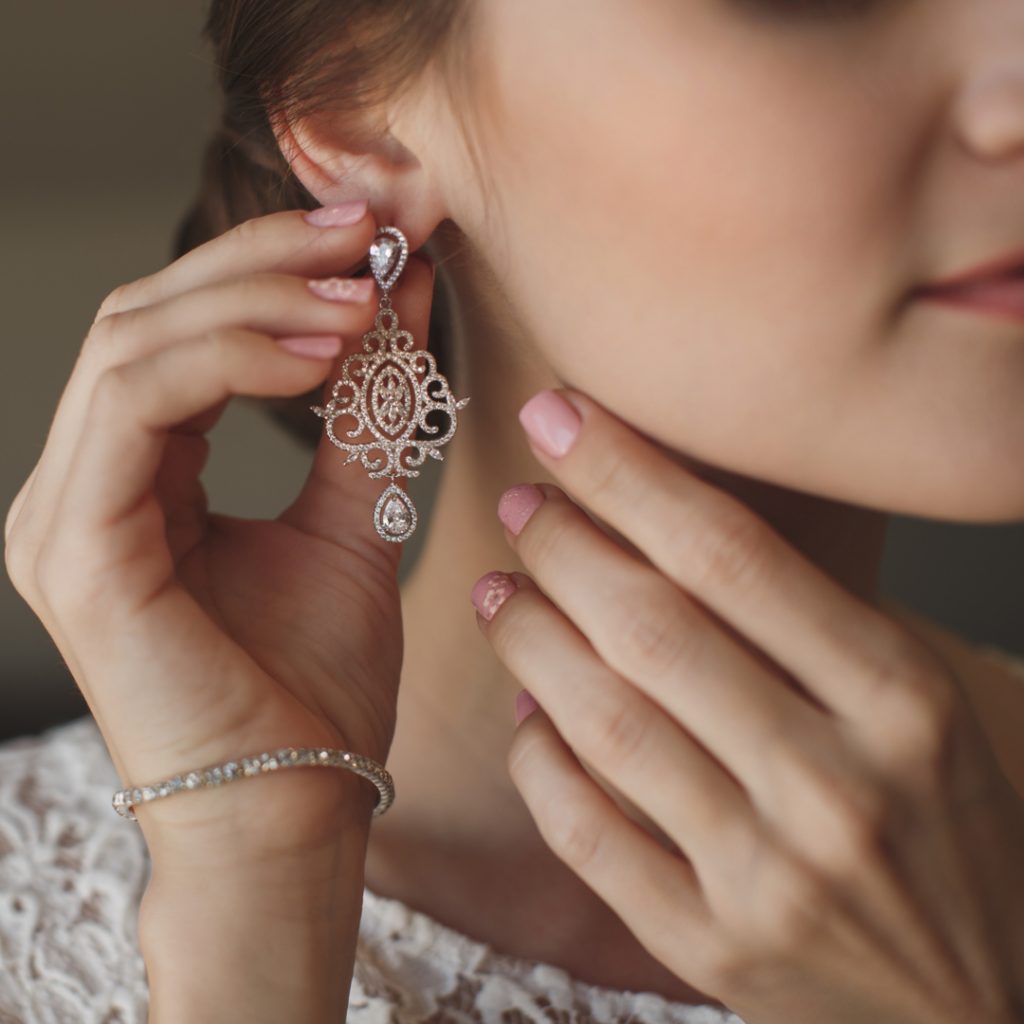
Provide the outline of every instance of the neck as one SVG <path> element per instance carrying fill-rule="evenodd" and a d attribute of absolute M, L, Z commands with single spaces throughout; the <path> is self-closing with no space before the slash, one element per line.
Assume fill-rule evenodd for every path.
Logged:
<path fill-rule="evenodd" d="M 428 905 L 414 879 L 418 871 L 426 888 L 427 862 L 444 865 L 463 884 L 473 865 L 510 859 L 545 865 L 546 848 L 508 775 L 506 757 L 515 726 L 514 696 L 527 683 L 508 673 L 478 629 L 468 593 L 477 578 L 490 569 L 526 571 L 507 544 L 495 510 L 501 493 L 514 483 L 553 481 L 533 457 L 517 419 L 518 408 L 539 389 L 563 384 L 539 358 L 510 319 L 503 334 L 498 317 L 481 315 L 487 303 L 463 303 L 459 331 L 469 342 L 458 349 L 479 356 L 479 367 L 468 361 L 460 381 L 450 379 L 456 398 L 471 397 L 438 470 L 432 462 L 425 472 L 442 472 L 421 553 L 401 588 L 405 646 L 396 735 L 387 761 L 398 791 L 394 808 L 374 828 L 367 868 L 367 885 Z M 875 602 L 887 515 L 739 476 L 674 455 L 678 461 L 710 483 L 736 496 L 837 582 L 869 602 Z M 480 317 L 466 316 L 466 308 L 482 311 Z"/>

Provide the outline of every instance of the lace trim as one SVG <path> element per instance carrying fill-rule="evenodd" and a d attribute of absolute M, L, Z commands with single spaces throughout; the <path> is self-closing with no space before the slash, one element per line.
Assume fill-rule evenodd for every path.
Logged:
<path fill-rule="evenodd" d="M 137 939 L 137 908 L 150 876 L 150 860 L 141 832 L 113 813 L 109 796 L 121 783 L 91 714 L 35 734 L 0 743 L 0 963 L 0 1024 L 147 1024 L 148 987 Z M 675 1003 L 653 993 L 635 993 L 587 985 L 552 965 L 506 956 L 406 905 L 365 888 L 347 1020 L 353 1024 L 607 1024 L 744 1024 L 737 1016 L 714 1007 Z"/>
<path fill-rule="evenodd" d="M 142 834 L 113 813 L 109 798 L 121 783 L 91 714 L 38 734 L 0 742 L 0 991 L 0 1024 L 147 1024 L 148 989 L 137 937 L 138 906 L 149 879 L 149 860 Z M 359 1024 L 744 1024 L 736 1014 L 715 1007 L 673 1002 L 657 994 L 609 989 L 582 982 L 555 965 L 505 955 L 409 906 L 365 888 L 347 1022 Z M 1024 657 L 990 645 L 975 648 L 1024 679 Z"/>
<path fill-rule="evenodd" d="M 148 998 L 144 965 L 137 943 L 137 908 L 149 877 L 145 843 L 119 819 L 109 822 L 111 786 L 119 785 L 116 772 L 91 715 L 31 736 L 19 737 L 0 744 L 0 964 L 0 1020 L 6 1024 L 63 1024 L 89 1020 L 102 1024 L 145 1024 Z"/>
<path fill-rule="evenodd" d="M 582 982 L 558 966 L 503 954 L 484 943 L 456 931 L 404 903 L 364 888 L 363 914 L 348 1020 L 354 1024 L 469 1022 L 481 1024 L 523 1024 L 529 1023 L 592 1024 L 628 1021 L 649 1024 L 744 1024 L 739 1016 L 716 1007 L 672 1001 L 656 993 L 611 989 Z M 385 996 L 396 1008 L 396 1016 L 380 1017 L 364 1000 Z"/>

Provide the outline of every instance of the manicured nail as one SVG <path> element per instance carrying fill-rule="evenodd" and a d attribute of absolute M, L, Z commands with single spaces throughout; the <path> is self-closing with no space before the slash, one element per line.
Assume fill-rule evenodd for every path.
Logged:
<path fill-rule="evenodd" d="M 288 336 L 275 339 L 278 345 L 282 348 L 296 355 L 314 358 L 328 358 L 336 356 L 341 350 L 344 341 L 339 335 L 304 335 L 302 336 Z"/>
<path fill-rule="evenodd" d="M 336 302 L 366 302 L 374 292 L 375 282 L 373 278 L 361 278 L 329 277 L 308 279 L 307 284 L 310 290 L 319 297 Z"/>
<path fill-rule="evenodd" d="M 530 517 L 545 499 L 542 491 L 533 484 L 527 483 L 514 486 L 506 490 L 499 499 L 497 514 L 500 520 L 514 535 L 518 535 Z"/>
<path fill-rule="evenodd" d="M 517 588 L 513 579 L 503 572 L 493 571 L 481 577 L 474 586 L 471 593 L 471 600 L 476 609 L 489 622 L 503 603 Z"/>
<path fill-rule="evenodd" d="M 530 714 L 540 706 L 527 689 L 521 689 L 516 696 L 516 722 L 517 726 Z"/>
<path fill-rule="evenodd" d="M 526 432 L 539 448 L 553 457 L 561 457 L 569 451 L 577 436 L 581 422 L 580 416 L 570 404 L 553 390 L 546 389 L 539 392 L 527 401 L 519 411 L 519 419 Z"/>
<path fill-rule="evenodd" d="M 364 215 L 368 207 L 368 199 L 364 198 L 333 205 L 323 206 L 307 212 L 303 216 L 308 223 L 320 227 L 345 226 L 358 222 Z"/>

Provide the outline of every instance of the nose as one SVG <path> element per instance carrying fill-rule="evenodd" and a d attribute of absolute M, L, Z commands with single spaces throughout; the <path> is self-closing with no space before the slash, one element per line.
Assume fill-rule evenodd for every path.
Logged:
<path fill-rule="evenodd" d="M 956 117 L 958 132 L 964 146 L 978 158 L 988 161 L 1024 160 L 1024 39 L 1011 57 L 1004 52 L 1000 59 L 983 58 L 972 77 L 966 82 L 958 98 Z"/>

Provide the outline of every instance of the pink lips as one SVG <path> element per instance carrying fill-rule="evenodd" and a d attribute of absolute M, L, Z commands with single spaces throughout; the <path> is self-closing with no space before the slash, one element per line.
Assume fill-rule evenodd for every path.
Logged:
<path fill-rule="evenodd" d="M 971 309 L 1024 322 L 1024 252 L 1019 251 L 1006 257 L 931 285 L 923 286 L 916 291 L 917 296 L 942 304 Z"/>

